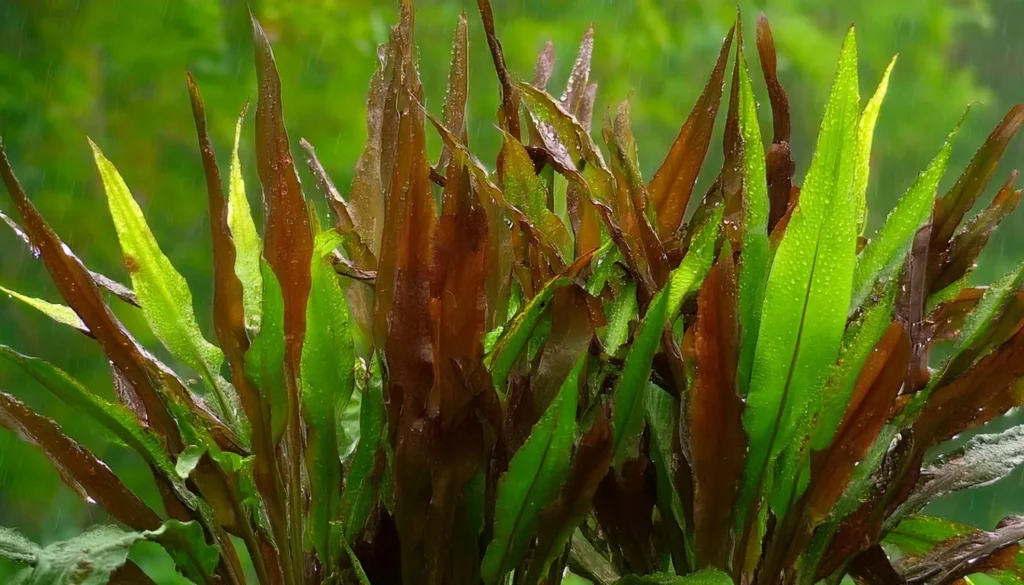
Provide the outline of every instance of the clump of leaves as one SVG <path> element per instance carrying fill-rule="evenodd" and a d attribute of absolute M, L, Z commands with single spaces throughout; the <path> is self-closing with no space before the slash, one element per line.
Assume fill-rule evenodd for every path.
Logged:
<path fill-rule="evenodd" d="M 774 43 L 766 20 L 758 21 L 756 43 L 773 114 L 773 140 L 764 147 L 739 23 L 728 33 L 707 84 L 660 169 L 648 183 L 641 177 L 627 102 L 603 118 L 604 153 L 590 136 L 596 86 L 589 78 L 593 32 L 588 30 L 561 98 L 546 92 L 555 57 L 550 46 L 540 55 L 532 83 L 518 82 L 506 68 L 487 0 L 479 6 L 502 94 L 497 123 L 504 141 L 493 173 L 470 154 L 466 126 L 468 36 L 465 14 L 457 22 L 447 98 L 439 118 L 426 112 L 416 65 L 412 2 L 405 2 L 370 84 L 368 138 L 347 197 L 341 194 L 304 140 L 306 161 L 334 217 L 325 229 L 302 193 L 283 119 L 281 89 L 268 39 L 253 20 L 258 83 L 255 141 L 264 208 L 263 234 L 253 226 L 235 145 L 227 180 L 220 174 L 196 83 L 188 82 L 207 182 L 213 252 L 215 344 L 199 330 L 188 285 L 163 254 L 123 179 L 95 144 L 93 148 L 132 288 L 88 270 L 38 213 L 0 150 L 0 172 L 21 222 L 6 219 L 49 270 L 66 306 L 9 293 L 97 341 L 107 356 L 118 402 L 110 402 L 54 366 L 1 345 L 0 354 L 144 458 L 162 497 L 162 511 L 145 504 L 87 449 L 10 394 L 0 393 L 0 423 L 43 450 L 74 490 L 104 507 L 123 527 L 102 527 L 44 549 L 9 531 L 0 532 L 0 555 L 26 564 L 21 583 L 149 583 L 126 553 L 140 539 L 163 544 L 184 576 L 203 584 L 247 582 L 233 536 L 246 548 L 258 583 L 550 584 L 572 571 L 600 584 L 808 584 L 851 576 L 856 583 L 963 583 L 980 571 L 1007 585 L 1024 581 L 1024 519 L 1008 518 L 990 533 L 917 514 L 933 497 L 999 480 L 1024 460 L 1022 428 L 976 437 L 959 450 L 933 458 L 930 449 L 1019 405 L 1024 393 L 1024 265 L 985 289 L 964 284 L 991 231 L 1020 201 L 1013 172 L 989 206 L 966 222 L 1024 117 L 1024 105 L 1010 110 L 948 193 L 935 196 L 956 134 L 955 128 L 871 240 L 863 237 L 872 136 L 892 64 L 867 102 L 860 102 L 854 30 L 847 35 L 804 185 L 794 184 L 788 99 L 776 76 Z M 138 344 L 109 308 L 108 301 L 138 306 L 170 355 L 203 381 L 196 390 Z M 732 59 L 721 168 L 710 190 L 690 205 L 721 103 Z M 437 163 L 428 160 L 425 140 L 431 126 L 445 144 Z"/>

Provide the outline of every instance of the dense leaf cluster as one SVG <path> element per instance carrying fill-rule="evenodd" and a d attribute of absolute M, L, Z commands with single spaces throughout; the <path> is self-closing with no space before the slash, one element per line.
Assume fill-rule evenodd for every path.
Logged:
<path fill-rule="evenodd" d="M 950 191 L 937 198 L 956 129 L 870 241 L 863 237 L 872 136 L 893 64 L 870 99 L 860 104 L 855 32 L 847 34 L 810 166 L 800 187 L 794 183 L 788 99 L 776 76 L 774 43 L 766 19 L 758 21 L 756 43 L 773 113 L 773 140 L 764 147 L 739 24 L 729 32 L 705 88 L 658 172 L 643 181 L 626 101 L 601 124 L 605 153 L 590 136 L 596 86 L 589 77 L 594 32 L 588 30 L 561 98 L 547 93 L 554 48 L 540 54 L 532 83 L 517 82 L 507 69 L 488 1 L 479 8 L 502 94 L 496 122 L 504 142 L 493 173 L 470 153 L 466 128 L 468 37 L 465 14 L 457 22 L 446 103 L 439 118 L 425 112 L 417 69 L 412 2 L 405 2 L 370 84 L 367 143 L 345 198 L 304 141 L 305 157 L 335 224 L 325 229 L 303 195 L 283 120 L 281 88 L 269 40 L 253 19 L 258 85 L 254 137 L 264 208 L 263 234 L 257 233 L 237 159 L 244 109 L 226 182 L 219 172 L 198 87 L 188 80 L 207 185 L 213 255 L 215 345 L 199 329 L 188 284 L 163 254 L 125 182 L 96 144 L 92 144 L 132 287 L 89 271 L 37 213 L 0 148 L 0 173 L 21 221 L 4 218 L 44 262 L 66 305 L 10 294 L 97 341 L 107 356 L 118 402 L 107 401 L 52 365 L 0 345 L 0 354 L 133 450 L 149 465 L 164 508 L 156 511 L 134 494 L 92 453 L 12 395 L 0 392 L 0 423 L 42 450 L 79 494 L 100 504 L 129 530 L 105 526 L 43 549 L 8 531 L 0 531 L 0 556 L 27 564 L 19 583 L 148 583 L 126 554 L 136 541 L 152 540 L 167 548 L 181 573 L 198 583 L 246 584 L 246 573 L 232 538 L 241 540 L 259 584 L 356 583 L 456 584 L 559 583 L 568 570 L 599 583 L 808 584 L 850 577 L 861 583 L 955 583 L 981 571 L 1007 585 L 1024 580 L 1024 520 L 1010 517 L 989 533 L 916 514 L 935 496 L 999 480 L 1024 459 L 1021 429 L 976 437 L 960 450 L 927 460 L 930 448 L 1009 411 L 1024 399 L 1024 264 L 986 289 L 964 284 L 990 234 L 1020 199 L 1013 172 L 988 208 L 964 221 L 990 180 L 1009 140 L 1024 123 L 1024 105 L 1009 111 Z M 169 354 L 200 379 L 195 388 L 137 343 L 106 303 L 112 298 L 139 308 Z M 721 168 L 710 190 L 690 204 L 720 108 L 732 59 Z M 437 163 L 426 158 L 426 134 L 431 126 L 445 144 Z"/>

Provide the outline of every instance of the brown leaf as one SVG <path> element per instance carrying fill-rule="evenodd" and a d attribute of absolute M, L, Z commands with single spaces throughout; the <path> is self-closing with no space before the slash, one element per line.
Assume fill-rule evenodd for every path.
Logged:
<path fill-rule="evenodd" d="M 462 144 L 468 144 L 466 125 L 466 106 L 468 98 L 468 29 L 465 9 L 460 14 L 454 35 L 452 55 L 448 79 L 448 87 L 444 104 L 443 120 L 445 127 L 452 131 Z M 442 152 L 436 167 L 441 172 L 445 172 L 451 157 L 451 149 L 446 145 L 442 145 Z"/>
<path fill-rule="evenodd" d="M 932 291 L 939 291 L 959 280 L 974 268 L 977 258 L 987 244 L 992 233 L 1005 217 L 1009 215 L 1019 203 L 1022 191 L 1013 187 L 1018 175 L 1018 171 L 1013 170 L 989 206 L 976 216 L 967 221 L 955 234 L 947 248 L 935 257 L 938 266 L 929 268 L 933 271 L 931 287 Z"/>
<path fill-rule="evenodd" d="M 786 212 L 789 204 L 795 165 L 790 152 L 791 126 L 788 96 L 778 80 L 776 50 L 771 29 L 767 19 L 762 12 L 757 21 L 756 44 L 773 114 L 773 139 L 766 152 L 766 170 L 770 207 L 768 228 L 770 234 Z"/>
<path fill-rule="evenodd" d="M 694 327 L 695 377 L 689 396 L 689 433 L 694 486 L 694 529 L 698 567 L 712 566 L 726 570 L 730 547 L 731 512 L 743 470 L 747 441 L 741 418 L 744 405 L 737 392 L 736 377 L 739 338 L 732 256 L 724 253 L 708 274 L 699 292 L 697 321 Z"/>
<path fill-rule="evenodd" d="M 122 483 L 109 467 L 84 447 L 66 435 L 54 421 L 37 414 L 10 394 L 0 392 L 0 425 L 17 434 L 20 439 L 38 447 L 50 460 L 66 484 L 87 501 L 97 503 L 119 521 L 136 530 L 156 530 L 162 523 L 162 519 Z"/>
<path fill-rule="evenodd" d="M 731 28 L 722 46 L 718 59 L 708 82 L 693 108 L 664 161 L 651 181 L 649 192 L 657 214 L 658 234 L 664 242 L 680 227 L 698 174 L 707 153 L 724 85 L 725 70 L 735 29 Z"/>
<path fill-rule="evenodd" d="M 905 583 L 904 579 L 897 571 L 880 545 L 874 545 L 857 556 L 850 565 L 849 572 L 856 585 L 899 585 Z"/>
<path fill-rule="evenodd" d="M 933 209 L 933 221 L 934 229 L 931 236 L 931 251 L 929 257 L 929 275 L 937 275 L 939 263 L 939 256 L 948 246 L 964 216 L 973 206 L 983 192 L 995 171 L 1008 143 L 1024 123 L 1024 103 L 1013 107 L 999 123 L 976 153 L 953 187 L 941 198 L 936 199 Z M 933 292 L 939 290 L 933 286 L 929 290 Z M 934 281 L 933 276 L 928 281 Z"/>
<path fill-rule="evenodd" d="M 928 287 L 926 278 L 927 260 L 931 244 L 932 224 L 927 224 L 917 232 L 900 278 L 900 285 L 894 310 L 896 319 L 902 323 L 910 338 L 912 345 L 912 354 L 903 393 L 912 393 L 926 386 L 930 378 L 930 373 L 928 368 L 929 332 L 924 320 L 924 314 L 928 293 Z"/>
<path fill-rule="evenodd" d="M 805 515 L 815 524 L 825 518 L 843 493 L 856 465 L 863 460 L 882 427 L 888 419 L 890 411 L 903 382 L 912 352 L 910 337 L 902 324 L 898 322 L 891 324 L 868 358 L 859 375 L 844 416 L 829 447 L 824 451 L 812 453 L 811 481 L 805 496 Z"/>
<path fill-rule="evenodd" d="M 628 572 L 642 575 L 655 572 L 659 566 L 655 556 L 653 515 L 655 506 L 655 486 L 654 467 L 645 455 L 624 462 L 621 471 L 611 468 L 600 483 L 594 495 L 594 508 L 598 521 L 608 538 L 608 543 L 622 558 L 624 567 Z"/>
<path fill-rule="evenodd" d="M 517 88 L 507 68 L 502 50 L 501 44 L 496 35 L 493 13 L 490 0 L 477 0 L 478 7 L 482 20 L 489 48 L 501 88 L 502 101 L 499 113 L 499 123 L 500 127 L 516 138 L 521 140 L 519 106 L 520 100 Z"/>

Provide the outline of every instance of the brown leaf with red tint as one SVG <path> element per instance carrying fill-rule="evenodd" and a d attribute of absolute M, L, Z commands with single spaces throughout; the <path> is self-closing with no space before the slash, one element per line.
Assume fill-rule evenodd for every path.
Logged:
<path fill-rule="evenodd" d="M 963 374 L 932 392 L 925 407 L 913 425 L 914 436 L 922 450 L 952 437 L 970 428 L 975 428 L 1021 403 L 1021 389 L 1016 383 L 1024 374 L 1024 329 L 1019 329 L 1010 339 L 979 361 Z"/>
<path fill-rule="evenodd" d="M 790 153 L 791 126 L 788 96 L 778 80 L 776 50 L 771 28 L 763 12 L 757 20 L 756 44 L 773 114 L 773 140 L 766 153 L 766 170 L 770 207 L 768 229 L 770 233 L 786 212 L 789 203 L 792 187 L 792 179 L 795 172 L 795 164 Z"/>
<path fill-rule="evenodd" d="M 724 86 L 725 69 L 732 43 L 735 27 L 732 27 L 726 37 L 709 80 L 680 131 L 665 160 L 654 176 L 649 187 L 649 193 L 657 214 L 658 234 L 664 242 L 680 227 L 700 169 L 707 153 Z"/>
<path fill-rule="evenodd" d="M 844 416 L 829 447 L 823 451 L 811 453 L 811 482 L 806 493 L 804 514 L 814 524 L 826 517 L 845 489 L 855 467 L 866 455 L 882 427 L 888 419 L 890 411 L 903 382 L 911 356 L 912 347 L 909 335 L 901 322 L 891 324 L 868 358 L 859 375 Z"/>
<path fill-rule="evenodd" d="M 471 188 L 468 168 L 452 160 L 448 166 L 442 202 L 442 213 L 434 233 L 434 254 L 429 307 L 433 339 L 433 382 L 426 400 L 426 413 L 431 429 L 430 480 L 431 496 L 425 531 L 431 536 L 425 543 L 427 582 L 472 585 L 480 580 L 476 527 L 458 522 L 460 512 L 465 508 L 466 488 L 472 478 L 483 468 L 491 453 L 500 423 L 500 405 L 483 362 L 483 340 L 486 318 L 486 273 L 488 229 L 487 215 Z"/>
<path fill-rule="evenodd" d="M 465 9 L 460 14 L 454 35 L 451 64 L 449 69 L 448 84 L 443 113 L 443 120 L 445 127 L 452 131 L 462 144 L 468 144 L 466 125 L 466 107 L 468 99 L 468 29 Z M 439 172 L 445 173 L 452 154 L 451 150 L 445 143 L 442 147 L 442 152 L 436 167 Z"/>
<path fill-rule="evenodd" d="M 507 68 L 501 45 L 496 33 L 490 0 L 477 0 L 478 7 L 484 28 L 489 48 L 501 88 L 502 102 L 499 111 L 499 126 L 517 139 L 521 139 L 519 106 L 520 100 L 517 88 Z"/>
<path fill-rule="evenodd" d="M 265 244 L 264 255 L 281 284 L 284 303 L 284 321 L 286 352 L 286 365 L 292 377 L 298 374 L 301 348 L 305 333 L 306 306 L 310 285 L 310 265 L 313 247 L 313 238 L 306 204 L 295 168 L 283 119 L 281 85 L 270 43 L 258 21 L 253 16 L 252 23 L 257 77 L 259 90 L 256 111 L 256 148 L 258 175 L 263 186 L 265 214 Z"/>
<path fill-rule="evenodd" d="M 932 275 L 931 289 L 937 292 L 959 280 L 974 268 L 977 258 L 987 244 L 992 233 L 1005 217 L 1009 215 L 1017 206 L 1020 200 L 1022 191 L 1013 187 L 1019 172 L 1014 170 L 1009 176 L 989 206 L 976 216 L 966 222 L 954 235 L 948 247 L 936 257 L 938 266 L 930 268 L 936 272 Z"/>
<path fill-rule="evenodd" d="M 642 448 L 640 457 L 623 462 L 621 470 L 611 469 L 600 483 L 593 499 L 596 516 L 608 539 L 608 544 L 620 554 L 627 572 L 643 575 L 657 571 L 659 563 L 655 552 L 653 514 L 656 503 L 655 499 L 656 485 L 653 466 L 644 453 L 647 448 Z"/>
<path fill-rule="evenodd" d="M 880 545 L 874 545 L 857 556 L 850 565 L 849 572 L 856 585 L 899 585 L 905 582 L 903 578 L 897 571 Z"/>
<path fill-rule="evenodd" d="M 549 563 L 565 548 L 572 534 L 590 512 L 594 495 L 601 481 L 605 476 L 611 463 L 613 447 L 613 438 L 608 408 L 600 408 L 591 427 L 580 439 L 572 460 L 568 477 L 556 500 L 547 506 L 541 513 L 536 544 L 527 572 L 526 583 L 535 583 L 547 572 Z"/>
<path fill-rule="evenodd" d="M 0 392 L 0 425 L 17 434 L 20 439 L 36 446 L 46 455 L 67 485 L 85 500 L 90 499 L 101 506 L 119 521 L 136 530 L 157 530 L 162 523 L 162 519 L 122 483 L 109 467 L 84 447 L 66 435 L 54 421 L 37 414 L 10 394 Z"/>
<path fill-rule="evenodd" d="M 743 403 L 737 391 L 736 376 L 739 336 L 737 316 L 734 268 L 731 254 L 723 254 L 709 272 L 698 294 L 698 310 L 694 336 L 695 380 L 689 394 L 689 437 L 694 487 L 694 528 L 698 567 L 713 566 L 726 570 L 730 547 L 731 512 L 743 469 L 747 444 L 747 438 L 742 423 Z"/>
<path fill-rule="evenodd" d="M 931 251 L 929 257 L 929 282 L 937 275 L 940 260 L 939 256 L 948 246 L 964 216 L 974 205 L 985 189 L 994 172 L 1009 142 L 1024 123 L 1024 103 L 1013 107 L 999 123 L 976 153 L 953 187 L 941 198 L 936 199 L 933 209 L 933 221 L 934 229 L 931 236 Z M 932 292 L 938 291 L 936 287 L 929 287 Z"/>

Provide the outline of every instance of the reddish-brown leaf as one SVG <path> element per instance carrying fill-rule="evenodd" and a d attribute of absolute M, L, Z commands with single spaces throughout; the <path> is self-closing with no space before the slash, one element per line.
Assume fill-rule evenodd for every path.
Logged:
<path fill-rule="evenodd" d="M 904 557 L 896 567 L 910 585 L 949 585 L 970 574 L 1014 568 L 1020 548 L 1019 542 L 1024 539 L 1024 517 L 1013 516 L 1003 519 L 993 532 L 979 530 L 943 541 L 925 555 Z"/>
<path fill-rule="evenodd" d="M 1024 123 L 1024 103 L 1013 107 L 999 123 L 976 153 L 953 187 L 941 198 L 936 199 L 933 209 L 933 221 L 934 229 L 931 236 L 931 249 L 929 261 L 929 274 L 938 274 L 939 254 L 946 249 L 964 216 L 974 205 L 983 192 L 995 171 L 1008 143 Z M 938 289 L 931 287 L 932 292 Z"/>
<path fill-rule="evenodd" d="M 48 457 L 66 484 L 85 500 L 90 500 L 100 505 L 119 521 L 136 530 L 156 530 L 162 523 L 162 519 L 124 485 L 109 467 L 88 450 L 65 434 L 55 422 L 37 414 L 10 394 L 0 392 L 0 425 L 17 434 L 21 440 L 35 445 Z"/>
<path fill-rule="evenodd" d="M 478 7 L 484 28 L 489 48 L 501 88 L 502 100 L 498 118 L 500 127 L 516 138 L 521 140 L 519 107 L 520 101 L 518 90 L 512 77 L 507 68 L 501 45 L 496 33 L 490 0 L 477 0 Z"/>
<path fill-rule="evenodd" d="M 805 497 L 805 515 L 813 524 L 825 518 L 842 494 L 855 467 L 865 456 L 888 417 L 896 397 L 902 385 L 911 356 L 912 347 L 909 335 L 901 322 L 892 323 L 868 358 L 858 378 L 842 421 L 830 446 L 824 451 L 812 453 L 811 481 Z"/>
<path fill-rule="evenodd" d="M 1011 408 L 1020 404 L 1022 388 L 1016 383 L 1024 374 L 1024 330 L 1017 330 L 1014 336 L 979 361 L 962 375 L 933 391 L 925 407 L 913 425 L 914 436 L 921 450 L 955 436 L 965 430 L 979 426 Z"/>
<path fill-rule="evenodd" d="M 693 108 L 664 161 L 651 181 L 649 192 L 657 214 L 658 234 L 664 242 L 680 227 L 698 174 L 709 148 L 713 128 L 724 86 L 725 70 L 735 28 L 731 28 L 722 46 L 718 59 L 708 82 Z"/>
<path fill-rule="evenodd" d="M 725 569 L 728 561 L 732 509 L 743 468 L 748 439 L 742 425 L 743 403 L 737 391 L 736 378 L 739 335 L 736 311 L 736 294 L 732 256 L 723 254 L 707 275 L 698 295 L 698 313 L 694 328 L 695 378 L 689 397 L 689 436 L 694 487 L 694 527 L 698 567 L 712 566 Z"/>
<path fill-rule="evenodd" d="M 448 79 L 448 86 L 444 104 L 443 119 L 445 127 L 452 131 L 462 144 L 468 144 L 466 125 L 466 107 L 468 99 L 468 31 L 466 13 L 464 9 L 460 14 L 454 35 L 452 55 Z M 451 150 L 445 143 L 442 147 L 442 152 L 436 167 L 438 172 L 445 173 L 452 154 Z"/>
<path fill-rule="evenodd" d="M 900 285 L 895 306 L 895 318 L 903 324 L 910 338 L 912 346 L 912 353 L 907 375 L 904 393 L 914 392 L 924 387 L 930 380 L 928 361 L 930 342 L 928 336 L 929 330 L 924 320 L 924 313 L 928 294 L 927 271 L 927 263 L 931 242 L 932 224 L 927 224 L 917 232 L 900 278 Z"/>
<path fill-rule="evenodd" d="M 306 205 L 296 171 L 283 119 L 281 85 L 270 43 L 258 21 L 253 16 L 252 23 L 258 86 L 258 97 L 256 109 L 256 149 L 258 173 L 264 192 L 265 224 L 265 244 L 264 255 L 281 284 L 284 303 L 284 321 L 286 352 L 286 365 L 292 377 L 298 374 L 301 348 L 305 333 L 306 306 L 310 285 L 310 265 L 313 247 L 313 238 Z"/>
<path fill-rule="evenodd" d="M 768 229 L 770 233 L 786 212 L 789 203 L 792 187 L 792 179 L 795 172 L 795 165 L 790 152 L 791 124 L 788 96 L 778 79 L 776 50 L 771 29 L 767 19 L 762 12 L 757 21 L 756 44 L 773 114 L 773 140 L 766 153 L 766 171 L 770 204 Z"/>
<path fill-rule="evenodd" d="M 624 462 L 621 471 L 611 468 L 600 483 L 593 499 L 596 516 L 608 539 L 608 545 L 620 555 L 628 572 L 642 575 L 655 572 L 659 566 L 655 551 L 653 515 L 655 504 L 656 481 L 654 475 L 654 467 L 645 455 Z"/>
<path fill-rule="evenodd" d="M 987 244 L 992 233 L 1005 217 L 1016 208 L 1020 200 L 1022 191 L 1013 187 L 1018 175 L 1018 171 L 1014 170 L 1009 176 L 989 206 L 975 217 L 969 220 L 956 232 L 947 248 L 934 257 L 938 265 L 929 269 L 933 270 L 931 285 L 932 291 L 939 291 L 956 282 L 974 268 L 977 259 L 982 250 Z"/>

